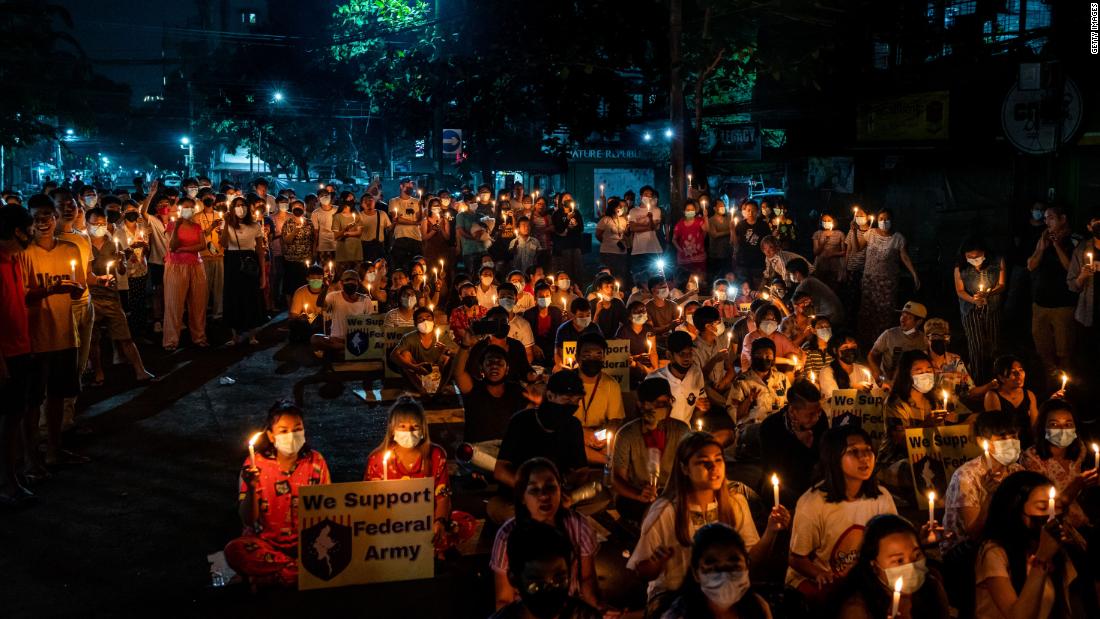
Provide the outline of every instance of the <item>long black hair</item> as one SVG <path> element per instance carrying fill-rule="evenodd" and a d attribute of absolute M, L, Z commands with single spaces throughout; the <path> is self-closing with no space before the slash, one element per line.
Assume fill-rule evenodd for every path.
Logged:
<path fill-rule="evenodd" d="M 559 506 L 554 518 L 556 528 L 565 533 L 565 520 L 568 509 L 564 504 L 566 490 L 565 489 L 563 479 L 557 467 L 551 460 L 541 457 L 536 457 L 523 462 L 517 470 L 516 482 L 514 490 L 514 511 L 517 524 L 533 520 L 524 500 L 527 488 L 534 473 L 539 472 L 550 472 L 554 477 L 559 488 L 560 496 Z"/>
<path fill-rule="evenodd" d="M 886 403 L 901 401 L 908 401 L 913 385 L 911 370 L 915 362 L 921 360 L 930 362 L 928 355 L 922 351 L 916 350 L 907 350 L 902 353 L 895 369 L 891 391 Z"/>
<path fill-rule="evenodd" d="M 1034 531 L 1025 523 L 1023 510 L 1031 494 L 1036 488 L 1053 485 L 1051 481 L 1040 473 L 1024 470 L 1012 474 L 1005 478 L 993 494 L 988 511 L 988 517 L 980 539 L 982 543 L 989 542 L 995 543 L 1004 549 L 1008 558 L 1010 579 L 1016 592 L 1021 591 L 1027 575 L 1027 558 L 1031 550 L 1031 543 L 1036 540 Z"/>
<path fill-rule="evenodd" d="M 677 611 L 674 615 L 693 618 L 712 616 L 707 599 L 694 575 L 705 552 L 712 547 L 731 547 L 744 558 L 746 571 L 750 568 L 748 551 L 742 537 L 731 527 L 722 523 L 712 523 L 703 526 L 697 530 L 693 538 L 690 564 L 672 607 Z M 732 608 L 737 611 L 737 616 L 744 619 L 763 619 L 767 614 L 764 606 L 750 588 Z"/>
<path fill-rule="evenodd" d="M 254 446 L 257 452 L 270 459 L 276 458 L 276 450 L 274 444 L 268 439 L 266 431 L 271 431 L 280 418 L 286 416 L 295 416 L 304 421 L 305 417 L 304 412 L 291 400 L 283 399 L 275 402 L 267 412 L 264 429 Z M 307 442 L 298 452 L 298 458 L 307 456 L 312 450 Z"/>
<path fill-rule="evenodd" d="M 843 425 L 827 430 L 822 438 L 820 463 L 823 479 L 815 488 L 824 493 L 826 503 L 839 503 L 847 500 L 845 477 L 842 466 L 842 459 L 848 446 L 848 437 L 855 436 L 862 438 L 869 448 L 874 448 L 870 435 L 859 426 Z M 877 499 L 882 492 L 873 474 L 869 479 L 863 482 L 856 498 Z"/>
<path fill-rule="evenodd" d="M 915 526 L 903 517 L 893 514 L 879 514 L 869 520 L 864 531 L 858 559 L 841 588 L 837 599 L 840 603 L 857 596 L 862 599 L 869 615 L 873 617 L 888 616 L 892 601 L 891 585 L 884 584 L 876 572 L 872 562 L 878 555 L 881 542 L 885 537 L 895 534 L 909 534 L 919 546 L 919 535 Z M 937 572 L 929 571 L 921 588 L 912 594 L 912 609 L 911 616 L 925 618 L 948 618 L 951 609 L 942 602 L 946 599 L 940 594 L 942 583 Z"/>
<path fill-rule="evenodd" d="M 971 265 L 967 261 L 965 253 L 972 251 L 979 251 L 983 252 L 985 259 L 981 265 L 975 270 L 982 271 L 990 267 L 992 257 L 988 245 L 982 237 L 974 235 L 966 237 L 960 245 L 956 260 L 956 265 L 960 273 L 964 273 Z"/>
<path fill-rule="evenodd" d="M 1068 412 L 1072 417 L 1075 428 L 1079 428 L 1080 424 L 1077 414 L 1069 402 L 1059 399 L 1051 399 L 1043 403 L 1038 410 L 1038 415 L 1033 430 L 1034 444 L 1037 455 L 1043 460 L 1047 460 L 1052 456 L 1050 443 L 1046 438 L 1046 424 L 1052 412 L 1063 411 Z M 1065 449 L 1065 457 L 1073 463 L 1081 454 L 1083 447 L 1082 441 L 1079 437 Z"/>
<path fill-rule="evenodd" d="M 832 370 L 834 379 L 839 389 L 847 389 L 851 388 L 851 381 L 848 372 L 842 367 L 839 352 L 840 347 L 850 340 L 858 344 L 856 338 L 850 333 L 843 331 L 837 331 L 833 333 L 826 346 L 826 350 L 832 358 L 829 366 Z"/>

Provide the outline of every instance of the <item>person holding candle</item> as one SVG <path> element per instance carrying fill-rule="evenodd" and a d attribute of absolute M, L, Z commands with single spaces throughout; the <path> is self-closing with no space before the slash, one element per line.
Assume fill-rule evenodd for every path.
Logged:
<path fill-rule="evenodd" d="M 1068 222 L 1068 211 L 1064 205 L 1056 204 L 1045 207 L 1043 218 L 1047 228 L 1039 237 L 1033 252 L 1027 259 L 1026 267 L 1030 274 L 1032 289 L 1032 320 L 1031 329 L 1036 351 L 1043 364 L 1043 371 L 1050 374 L 1045 379 L 1050 383 L 1057 375 L 1057 370 L 1071 367 L 1074 350 L 1074 312 L 1079 303 L 1078 294 L 1070 285 L 1067 276 L 1075 250 L 1075 240 Z"/>
<path fill-rule="evenodd" d="M 386 240 L 392 228 L 392 223 L 389 215 L 382 210 L 376 208 L 376 200 L 375 195 L 366 191 L 360 198 L 359 224 L 361 231 L 360 240 L 362 247 L 363 260 L 373 261 L 386 256 Z M 449 231 L 449 221 L 445 224 Z M 450 240 L 449 233 L 445 239 Z M 453 257 L 453 248 L 451 254 L 447 254 Z M 441 240 L 443 235 L 439 235 Z"/>
<path fill-rule="evenodd" d="M 671 299 L 670 285 L 663 275 L 649 277 L 647 285 L 653 296 L 645 303 L 649 320 L 653 327 L 654 333 L 659 337 L 677 328 L 683 321 L 679 306 Z"/>
<path fill-rule="evenodd" d="M 372 481 L 434 478 L 434 492 L 433 543 L 438 551 L 443 550 L 444 540 L 451 521 L 451 489 L 446 452 L 441 446 L 431 441 L 428 418 L 422 405 L 412 397 L 402 396 L 395 401 L 388 411 L 384 437 L 380 445 L 368 455 L 363 481 Z"/>
<path fill-rule="evenodd" d="M 706 253 L 705 248 L 706 228 L 707 224 L 705 215 L 695 200 L 690 198 L 685 201 L 683 213 L 684 217 L 677 222 L 673 229 L 671 241 L 677 252 L 676 263 L 678 267 L 686 270 L 696 276 L 706 276 Z"/>
<path fill-rule="evenodd" d="M 226 561 L 253 586 L 297 587 L 298 570 L 298 511 L 299 491 L 302 486 L 331 484 L 328 466 L 323 456 L 305 442 L 304 412 L 290 401 L 279 401 L 269 410 L 263 434 L 254 446 L 256 457 L 246 459 L 240 474 L 238 512 L 244 528 L 241 536 L 229 542 L 225 548 Z"/>
<path fill-rule="evenodd" d="M 97 207 L 88 211 L 86 217 L 90 234 L 89 238 L 92 256 L 88 269 L 91 276 L 89 280 L 94 317 L 90 360 L 94 375 L 92 386 L 102 386 L 105 377 L 100 344 L 100 332 L 105 326 L 113 342 L 129 362 L 139 383 L 156 378 L 145 367 L 140 354 L 131 336 L 120 296 L 115 286 L 116 278 L 127 273 L 133 250 L 128 248 L 123 252 L 119 251 L 121 245 L 108 239 L 106 215 L 102 208 Z"/>
<path fill-rule="evenodd" d="M 823 413 L 821 402 L 822 396 L 820 391 L 811 381 L 800 379 L 793 383 L 787 393 L 787 405 L 775 414 L 769 416 L 760 423 L 761 471 L 774 472 L 781 481 L 781 504 L 792 508 L 798 498 L 811 487 L 815 472 L 815 467 L 820 460 L 821 440 L 828 427 L 828 419 Z M 759 491 L 762 496 L 769 494 L 770 479 L 762 478 Z"/>
<path fill-rule="evenodd" d="M 632 239 L 630 251 L 632 257 L 632 261 L 635 265 L 648 264 L 651 259 L 657 258 L 664 252 L 657 233 L 663 222 L 663 212 L 659 205 L 657 193 L 652 186 L 645 185 L 638 191 L 642 199 L 627 212 L 628 226 L 628 231 Z"/>
<path fill-rule="evenodd" d="M 1094 210 L 1089 220 L 1087 229 L 1088 235 L 1084 241 L 1080 242 L 1074 250 L 1067 269 L 1066 280 L 1070 290 L 1078 294 L 1074 317 L 1077 323 L 1083 327 L 1084 342 L 1082 350 L 1096 351 L 1100 346 L 1100 322 L 1097 317 L 1100 312 L 1100 301 L 1096 293 L 1096 274 L 1100 269 L 1097 262 L 1100 258 L 1100 210 Z"/>
<path fill-rule="evenodd" d="M 315 233 L 311 218 L 306 216 L 304 202 L 294 199 L 290 204 L 290 215 L 282 225 L 283 259 L 283 283 L 282 288 L 288 298 L 288 306 L 294 306 L 293 297 L 308 277 L 307 270 L 312 269 L 306 263 L 312 259 L 315 242 Z M 319 307 L 318 304 L 310 303 L 314 307 Z"/>
<path fill-rule="evenodd" d="M 346 192 L 342 197 L 341 203 L 337 206 L 336 211 L 332 218 L 332 232 L 336 243 L 335 256 L 336 268 L 342 271 L 353 268 L 364 259 L 362 239 L 363 230 L 360 213 L 356 207 L 353 194 Z"/>
<path fill-rule="evenodd" d="M 894 376 L 891 381 L 893 386 L 883 408 L 886 427 L 886 436 L 880 445 L 877 461 L 879 479 L 886 485 L 894 489 L 910 487 L 911 481 L 910 466 L 906 445 L 906 430 L 911 428 L 932 427 L 948 422 L 953 423 L 958 422 L 958 415 L 942 408 L 943 399 L 936 400 L 940 393 L 934 391 L 935 375 L 928 356 L 921 351 L 909 350 L 901 354 Z"/>
<path fill-rule="evenodd" d="M 920 280 L 909 256 L 907 241 L 904 236 L 894 230 L 894 217 L 891 209 L 885 208 L 880 210 L 876 222 L 878 227 L 869 234 L 861 291 L 861 297 L 858 323 L 861 328 L 861 340 L 865 342 L 871 341 L 889 328 L 891 310 L 897 303 L 899 275 L 899 266 L 904 266 L 913 279 L 914 290 L 920 290 Z M 893 368 L 886 368 L 888 374 Z"/>
<path fill-rule="evenodd" d="M 599 220 L 596 227 L 596 237 L 600 244 L 600 262 L 609 267 L 614 277 L 622 281 L 629 281 L 629 270 L 628 266 L 631 237 L 629 231 L 630 223 L 625 213 L 625 204 L 617 197 L 612 197 L 607 200 L 603 215 Z"/>
<path fill-rule="evenodd" d="M 800 355 L 801 351 L 788 337 L 778 330 L 783 313 L 773 303 L 761 301 L 758 307 L 754 308 L 754 319 L 756 328 L 748 333 L 744 338 L 741 345 L 741 366 L 742 372 L 751 366 L 751 353 L 753 344 L 757 339 L 764 338 L 771 340 L 775 353 L 774 362 L 786 364 L 792 356 Z"/>
<path fill-rule="evenodd" d="M 677 447 L 667 487 L 646 513 L 639 540 L 626 565 L 648 582 L 647 607 L 651 610 L 662 607 L 683 583 L 690 567 L 691 541 L 697 530 L 706 524 L 720 522 L 734 529 L 743 539 L 752 563 L 759 565 L 770 554 L 779 531 L 790 528 L 790 514 L 783 505 L 771 507 L 763 537 L 756 531 L 745 495 L 733 489 L 725 476 L 725 461 L 721 445 L 712 435 L 702 432 L 692 432 L 685 436 Z"/>
<path fill-rule="evenodd" d="M 978 382 L 986 382 L 990 376 L 994 352 L 999 349 L 999 330 L 1002 299 L 1006 286 L 1006 269 L 1004 259 L 991 254 L 983 238 L 972 236 L 962 242 L 954 270 L 954 285 L 959 304 L 962 321 L 968 344 L 970 369 Z"/>
<path fill-rule="evenodd" d="M 239 197 L 233 199 L 225 220 L 225 231 L 220 237 L 220 243 L 225 252 L 225 283 L 224 308 L 226 321 L 232 330 L 232 339 L 226 344 L 232 346 L 247 342 L 251 344 L 258 343 L 251 333 L 264 321 L 262 291 L 264 287 L 266 251 L 264 237 L 260 220 L 244 199 Z M 331 231 L 331 216 L 328 224 Z"/>
<path fill-rule="evenodd" d="M 424 387 L 423 378 L 437 372 L 442 378 L 438 386 L 440 388 L 449 381 L 451 371 L 450 362 L 454 355 L 454 350 L 441 342 L 437 336 L 433 312 L 426 307 L 418 307 L 412 312 L 416 330 L 404 335 L 389 356 L 391 365 L 402 372 L 409 385 L 419 393 L 422 399 L 436 394 L 439 390 L 429 391 Z"/>
<path fill-rule="evenodd" d="M 591 465 L 605 465 L 610 457 L 608 441 L 600 438 L 597 433 L 602 430 L 616 430 L 625 417 L 621 387 L 616 379 L 603 370 L 607 346 L 607 341 L 601 334 L 589 333 L 581 336 L 577 343 L 576 356 L 581 380 L 584 385 L 585 395 L 575 415 L 581 422 L 584 432 L 586 456 Z"/>
<path fill-rule="evenodd" d="M 865 528 L 857 562 L 850 572 L 838 598 L 843 600 L 838 615 L 839 619 L 876 619 L 890 616 L 894 619 L 946 619 L 952 615 L 942 576 L 928 565 L 919 538 L 919 532 L 910 522 L 894 514 L 882 514 L 870 518 Z M 891 596 L 899 578 L 902 584 L 896 615 L 892 613 Z"/>
<path fill-rule="evenodd" d="M 743 362 L 742 371 L 733 382 L 725 406 L 738 428 L 738 454 L 742 457 L 759 457 L 761 447 L 759 441 L 760 424 L 769 416 L 779 412 L 786 405 L 790 382 L 786 374 L 775 369 L 776 349 L 774 342 L 769 338 L 761 338 L 753 340 L 748 352 L 748 363 Z"/>
<path fill-rule="evenodd" d="M 590 333 L 603 334 L 599 326 L 592 321 L 592 307 L 589 301 L 581 296 L 573 299 L 569 307 L 569 314 L 572 318 L 562 323 L 555 334 L 554 347 L 554 368 L 563 368 L 563 346 L 566 341 L 577 342 L 582 335 Z"/>
<path fill-rule="evenodd" d="M 974 570 L 974 581 L 977 585 L 974 595 L 974 616 L 982 618 L 1039 619 L 1058 616 L 1078 616 L 1074 608 L 1083 610 L 1081 594 L 1095 599 L 1095 591 L 1090 581 L 1084 588 L 1070 587 L 1080 573 L 1072 558 L 1078 556 L 1080 537 L 1069 523 L 1061 519 L 1050 520 L 1049 493 L 1051 482 L 1041 474 L 1030 471 L 1020 471 L 1008 476 L 995 491 L 991 501 L 988 520 L 980 538 Z M 1055 615 L 1054 609 L 1063 609 Z"/>
<path fill-rule="evenodd" d="M 890 388 L 889 380 L 894 374 L 900 355 L 909 350 L 927 351 L 928 347 L 927 339 L 921 329 L 923 322 L 928 318 L 928 311 L 924 305 L 910 300 L 899 310 L 898 326 L 887 329 L 877 335 L 867 357 L 868 366 L 883 388 Z"/>
<path fill-rule="evenodd" d="M 384 327 L 391 327 L 410 328 L 414 326 L 414 311 L 418 306 L 418 299 L 415 291 L 412 286 L 405 284 L 395 291 L 395 297 L 398 301 L 398 306 L 390 310 L 385 314 Z M 400 272 L 395 272 L 395 276 Z"/>
<path fill-rule="evenodd" d="M 597 325 L 603 334 L 614 334 L 629 319 L 625 304 L 616 294 L 614 277 L 609 274 L 603 274 L 596 277 L 593 287 L 594 291 L 589 300 L 593 308 L 593 324 Z"/>
<path fill-rule="evenodd" d="M 142 218 L 138 203 L 130 199 L 123 205 L 123 222 L 116 228 L 115 237 L 122 247 L 132 250 L 129 256 L 127 268 L 127 292 L 123 300 L 123 305 L 126 311 L 131 332 L 142 334 L 148 326 L 147 307 L 148 298 L 149 270 L 147 257 L 149 249 L 145 231 L 146 225 Z"/>
<path fill-rule="evenodd" d="M 784 317 L 780 323 L 779 332 L 786 336 L 796 347 L 802 347 L 804 343 L 814 335 L 814 320 L 817 316 L 812 297 L 806 292 L 794 294 L 791 298 L 793 313 Z M 815 371 L 821 368 L 816 366 Z"/>
<path fill-rule="evenodd" d="M 347 333 L 347 316 L 367 314 L 372 301 L 359 291 L 360 274 L 353 270 L 347 270 L 340 276 L 340 289 L 326 294 L 322 308 L 326 318 L 331 322 L 326 333 L 311 335 L 311 345 L 315 350 L 326 351 L 332 354 L 340 354 L 345 348 L 345 340 Z"/>
<path fill-rule="evenodd" d="M 844 280 L 846 247 L 845 235 L 837 225 L 836 218 L 830 213 L 823 213 L 820 218 L 821 229 L 814 231 L 812 238 L 813 243 L 814 271 L 817 277 L 833 289 L 839 289 L 840 284 Z"/>
<path fill-rule="evenodd" d="M 845 304 L 854 314 L 858 314 L 858 304 L 861 297 L 862 278 L 866 259 L 866 251 L 870 236 L 873 232 L 871 221 L 863 207 L 859 205 L 853 205 L 852 210 L 853 216 L 845 238 L 845 283 L 843 294 Z"/>
<path fill-rule="evenodd" d="M 764 255 L 760 246 L 762 239 L 771 234 L 771 228 L 766 215 L 762 216 L 758 202 L 749 198 L 740 203 L 739 209 L 741 216 L 740 221 L 735 220 L 732 235 L 735 271 L 738 279 L 744 282 L 751 282 L 753 289 L 757 288 L 761 280 L 760 274 L 765 265 Z"/>
<path fill-rule="evenodd" d="M 892 496 L 876 482 L 874 474 L 876 459 L 870 436 L 860 427 L 845 425 L 830 429 L 823 436 L 819 463 L 823 479 L 804 493 L 797 502 L 791 533 L 790 551 L 786 579 L 787 585 L 797 589 L 812 603 L 819 603 L 825 600 L 847 576 L 858 558 L 856 551 L 862 542 L 865 525 L 876 515 L 897 513 Z"/>
<path fill-rule="evenodd" d="M 776 278 L 784 282 L 790 280 L 786 267 L 787 263 L 793 260 L 801 260 L 810 264 L 805 258 L 796 253 L 783 249 L 777 237 L 769 235 L 760 241 L 760 248 L 765 258 L 762 278 L 764 282 L 769 282 Z"/>
<path fill-rule="evenodd" d="M 531 329 L 535 344 L 535 363 L 545 366 L 552 366 L 555 355 L 554 346 L 555 336 L 565 317 L 565 313 L 560 306 L 554 306 L 552 302 L 552 290 L 550 284 L 540 279 L 535 282 L 534 287 L 535 306 L 525 311 L 522 316 Z"/>
<path fill-rule="evenodd" d="M 986 393 L 984 397 L 985 411 L 996 411 L 1011 417 L 1020 430 L 1022 449 L 1028 449 L 1036 438 L 1030 433 L 1038 418 L 1037 398 L 1033 392 L 1025 388 L 1026 373 L 1019 358 L 1012 355 L 1002 355 L 994 361 L 993 370 L 997 384 L 996 388 Z M 1059 399 L 1065 394 L 1060 390 L 1051 396 Z"/>
<path fill-rule="evenodd" d="M 582 256 L 582 250 L 586 241 L 584 234 L 584 220 L 580 208 L 576 208 L 571 194 L 564 193 L 560 195 L 561 203 L 560 208 L 555 209 L 551 216 L 554 233 L 552 250 L 556 268 L 572 274 L 575 280 L 585 272 Z"/>
<path fill-rule="evenodd" d="M 488 310 L 478 303 L 476 285 L 467 281 L 459 281 L 458 286 L 458 303 L 451 311 L 448 323 L 456 342 L 465 336 L 472 323 L 484 317 Z"/>
<path fill-rule="evenodd" d="M 930 318 L 923 324 L 923 330 L 928 343 L 928 355 L 936 375 L 935 393 L 945 391 L 952 396 L 971 399 L 984 398 L 985 394 L 999 385 L 995 378 L 982 385 L 976 385 L 965 363 L 959 355 L 947 349 L 951 339 L 950 327 L 946 320 L 939 318 Z"/>
<path fill-rule="evenodd" d="M 832 360 L 818 375 L 818 385 L 824 397 L 829 399 L 835 390 L 852 388 L 864 390 L 870 390 L 874 385 L 870 368 L 858 362 L 860 356 L 859 345 L 852 333 L 841 331 L 834 331 L 831 335 L 827 346 L 827 350 Z"/>
<path fill-rule="evenodd" d="M 193 221 L 195 202 L 189 197 L 180 198 L 180 218 L 168 226 L 166 231 L 169 238 L 168 251 L 165 257 L 164 290 L 165 309 L 162 344 L 167 352 L 177 349 L 185 308 L 187 312 L 191 341 L 195 346 L 208 347 L 205 331 L 208 287 L 200 253 L 206 247 L 202 227 Z"/>
<path fill-rule="evenodd" d="M 323 263 L 334 258 L 336 247 L 336 241 L 332 223 L 335 213 L 333 202 L 333 193 L 326 188 L 318 190 L 317 195 L 319 208 L 314 209 L 309 215 L 311 219 L 312 227 L 316 232 L 315 245 L 312 253 Z"/>
<path fill-rule="evenodd" d="M 661 615 L 661 619 L 685 619 L 731 617 L 739 619 L 770 619 L 772 615 L 769 605 L 760 595 L 752 591 L 749 576 L 751 562 L 746 544 L 737 531 L 722 523 L 714 523 L 702 526 L 694 535 L 689 569 L 668 611 Z"/>
<path fill-rule="evenodd" d="M 6 204 L 0 208 L 0 324 L 5 325 L 4 337 L 0 339 L 0 402 L 5 402 L 0 417 L 0 507 L 13 507 L 35 499 L 35 495 L 24 486 L 29 482 L 19 476 L 19 462 L 22 449 L 21 429 L 23 418 L 29 415 L 28 401 L 34 374 L 35 360 L 32 356 L 32 345 L 27 298 L 28 285 L 24 278 L 25 265 L 23 255 L 34 241 L 35 219 L 27 209 L 17 204 Z M 70 300 L 59 296 L 59 308 L 65 307 L 64 302 Z M 50 201 L 44 198 L 32 198 L 35 203 Z M 75 270 L 68 281 L 75 281 Z"/>
<path fill-rule="evenodd" d="M 1025 469 L 1043 474 L 1050 480 L 1056 489 L 1059 503 L 1069 522 L 1076 528 L 1083 528 L 1090 524 L 1088 517 L 1077 500 L 1084 489 L 1095 487 L 1100 479 L 1093 457 L 1077 433 L 1078 423 L 1076 412 L 1068 402 L 1058 399 L 1052 399 L 1043 403 L 1039 410 L 1035 431 L 1035 444 L 1023 452 L 1021 463 Z"/>
<path fill-rule="evenodd" d="M 323 316 L 321 311 L 324 306 L 324 301 L 328 291 L 328 280 L 324 273 L 324 269 L 317 263 L 309 267 L 306 277 L 306 283 L 295 290 L 288 308 L 289 328 L 289 341 L 293 344 L 303 344 L 308 343 L 312 334 L 323 330 Z"/>

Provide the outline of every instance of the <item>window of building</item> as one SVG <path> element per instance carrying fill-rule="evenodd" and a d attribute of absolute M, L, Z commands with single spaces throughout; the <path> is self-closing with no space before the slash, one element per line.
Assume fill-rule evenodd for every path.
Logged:
<path fill-rule="evenodd" d="M 240 12 L 241 18 L 241 23 L 247 25 L 255 25 L 257 22 L 257 13 L 250 11 L 246 10 Z"/>

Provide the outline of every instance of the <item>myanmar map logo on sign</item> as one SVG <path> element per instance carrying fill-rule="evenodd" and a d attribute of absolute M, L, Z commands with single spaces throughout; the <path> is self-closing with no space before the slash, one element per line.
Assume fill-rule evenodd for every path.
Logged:
<path fill-rule="evenodd" d="M 341 573 L 350 565 L 352 555 L 352 528 L 326 518 L 301 532 L 302 567 L 316 578 L 328 582 Z"/>

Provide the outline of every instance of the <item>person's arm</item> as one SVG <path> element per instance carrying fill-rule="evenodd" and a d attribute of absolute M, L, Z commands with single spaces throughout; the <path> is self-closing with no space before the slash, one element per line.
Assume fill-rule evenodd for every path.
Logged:
<path fill-rule="evenodd" d="M 824 235 L 819 233 L 820 232 L 815 232 L 812 237 L 813 249 L 813 254 L 815 258 L 819 256 L 823 253 L 825 245 L 824 240 Z"/>
<path fill-rule="evenodd" d="M 579 565 L 580 571 L 581 587 L 580 597 L 591 606 L 595 607 L 599 607 L 598 592 L 598 585 L 596 575 L 594 555 L 580 557 Z"/>
<path fill-rule="evenodd" d="M 1082 264 L 1076 251 L 1067 271 L 1067 286 L 1073 291 L 1079 293 L 1083 291 L 1087 283 L 1096 271 L 1094 265 Z M 1002 268 L 1002 278 L 1003 276 L 1003 266 Z M 1088 243 L 1092 243 L 1091 239 Z"/>
<path fill-rule="evenodd" d="M 978 300 L 973 296 L 972 296 L 965 290 L 965 286 L 958 267 L 957 265 L 953 270 L 954 285 L 956 294 L 960 299 L 969 303 L 975 304 Z"/>
<path fill-rule="evenodd" d="M 984 410 L 989 411 L 1000 411 L 1001 409 L 1000 402 L 995 391 L 991 390 L 985 393 L 983 401 L 984 405 Z"/>
<path fill-rule="evenodd" d="M 459 350 L 453 365 L 455 381 L 461 393 L 466 394 L 470 393 L 474 387 L 473 379 L 466 369 L 466 365 L 470 352 L 470 346 L 468 343 L 469 334 L 464 332 L 462 340 L 459 344 Z"/>
<path fill-rule="evenodd" d="M 1049 234 L 1045 229 L 1040 235 L 1032 254 L 1028 258 L 1026 264 L 1027 270 L 1032 272 L 1036 270 L 1039 266 L 1049 241 Z"/>
<path fill-rule="evenodd" d="M 498 611 L 502 608 L 513 602 L 517 598 L 517 593 L 511 584 L 506 574 L 494 570 L 495 596 L 495 606 Z"/>
<path fill-rule="evenodd" d="M 500 483 L 510 488 L 514 488 L 516 481 L 516 468 L 511 462 L 504 460 L 498 458 L 493 473 L 494 478 Z"/>
<path fill-rule="evenodd" d="M 259 517 L 259 501 L 258 496 L 255 492 L 255 486 L 259 472 L 255 467 L 249 467 L 244 474 L 246 491 L 244 498 L 239 501 L 238 510 L 238 514 L 241 521 L 245 527 L 252 528 Z"/>
<path fill-rule="evenodd" d="M 154 215 L 150 211 L 151 205 L 159 187 L 159 180 L 153 180 L 150 185 L 149 190 L 144 199 L 140 209 L 144 216 L 149 217 Z"/>
<path fill-rule="evenodd" d="M 914 281 L 914 290 L 920 290 L 920 280 L 908 254 L 907 249 L 907 243 L 903 242 L 899 250 L 899 257 L 901 261 L 910 273 Z"/>
<path fill-rule="evenodd" d="M 596 229 L 595 233 L 597 241 L 602 243 L 605 230 L 605 226 L 604 223 L 607 218 L 601 218 L 598 223 Z"/>
<path fill-rule="evenodd" d="M 834 577 L 832 572 L 823 569 L 814 564 L 812 560 L 807 556 L 798 555 L 792 552 L 788 556 L 788 566 L 807 579 L 813 581 L 819 585 L 824 585 L 832 582 Z"/>
<path fill-rule="evenodd" d="M 883 376 L 881 366 L 883 358 L 882 352 L 873 348 L 867 355 L 867 364 L 871 371 L 873 379 L 878 381 L 878 377 Z"/>
<path fill-rule="evenodd" d="M 1032 562 L 1023 586 L 1017 594 L 1009 577 L 1003 576 L 989 577 L 984 581 L 995 604 L 1002 615 L 1007 619 L 1033 619 L 1039 616 L 1046 583 L 1051 567 L 1051 561 L 1060 547 L 1045 526 L 1040 534 L 1039 546 L 1035 556 L 1036 561 Z"/>

